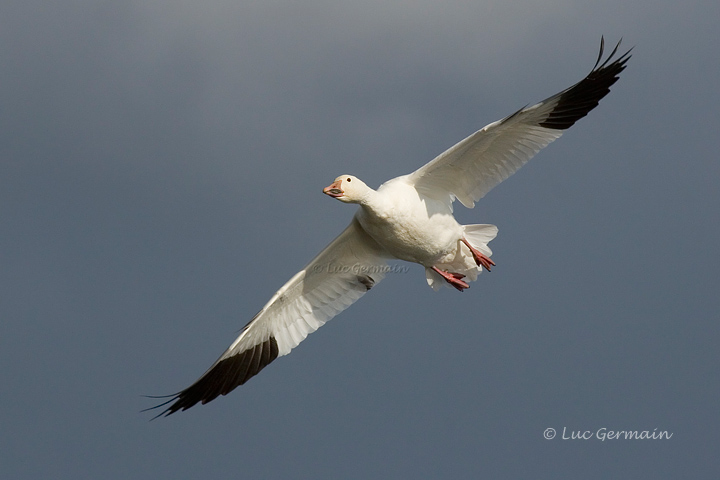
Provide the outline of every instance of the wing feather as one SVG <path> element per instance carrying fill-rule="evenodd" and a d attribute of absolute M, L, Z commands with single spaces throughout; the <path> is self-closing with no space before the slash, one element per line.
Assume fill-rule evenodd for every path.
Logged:
<path fill-rule="evenodd" d="M 169 415 L 180 410 L 186 410 L 199 402 L 204 404 L 221 395 L 225 395 L 254 376 L 275 359 L 288 353 L 311 333 L 363 296 L 370 288 L 384 277 L 388 255 L 362 228 L 354 218 L 352 223 L 312 261 L 281 288 L 252 320 L 243 329 L 240 335 L 207 371 L 194 383 L 154 409 L 172 403 L 158 416 Z"/>
<path fill-rule="evenodd" d="M 597 62 L 589 74 L 575 85 L 535 105 L 523 108 L 503 119 L 490 124 L 466 138 L 411 174 L 409 179 L 420 193 L 428 197 L 451 204 L 456 198 L 469 209 L 493 188 L 514 173 L 526 163 L 540 150 L 559 137 L 578 120 L 588 114 L 609 91 L 610 87 L 616 82 L 630 56 L 630 50 L 611 62 L 619 47 L 620 41 L 601 65 L 604 48 L 604 39 L 602 39 Z"/>

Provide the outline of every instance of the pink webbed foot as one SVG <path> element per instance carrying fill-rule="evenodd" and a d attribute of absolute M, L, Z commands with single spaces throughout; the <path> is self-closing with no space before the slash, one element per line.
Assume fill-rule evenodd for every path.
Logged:
<path fill-rule="evenodd" d="M 496 265 L 491 259 L 476 249 L 464 238 L 460 239 L 470 250 L 476 263 L 476 265 L 484 267 L 487 271 L 491 271 L 490 267 Z"/>
<path fill-rule="evenodd" d="M 431 268 L 445 279 L 448 283 L 461 292 L 465 289 L 469 288 L 469 284 L 461 280 L 466 276 L 461 274 L 457 273 L 448 272 L 441 270 L 434 266 Z"/>

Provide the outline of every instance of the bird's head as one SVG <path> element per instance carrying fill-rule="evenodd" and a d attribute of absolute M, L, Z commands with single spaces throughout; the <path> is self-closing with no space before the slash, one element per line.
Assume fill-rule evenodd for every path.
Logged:
<path fill-rule="evenodd" d="M 324 193 L 341 201 L 347 203 L 361 203 L 371 190 L 366 184 L 356 177 L 351 175 L 341 175 L 335 179 L 333 183 L 327 187 L 323 189 L 323 194 Z"/>

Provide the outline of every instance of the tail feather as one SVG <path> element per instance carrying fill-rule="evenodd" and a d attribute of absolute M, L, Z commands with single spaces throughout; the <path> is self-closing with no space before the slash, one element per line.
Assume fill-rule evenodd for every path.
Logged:
<path fill-rule="evenodd" d="M 482 268 L 477 266 L 469 250 L 465 245 L 458 241 L 458 250 L 454 259 L 446 264 L 435 265 L 444 270 L 465 275 L 464 281 L 475 281 L 478 275 L 482 272 Z M 463 225 L 463 232 L 464 238 L 475 248 L 488 257 L 492 255 L 492 251 L 487 244 L 495 238 L 498 232 L 497 226 L 485 224 L 475 224 L 473 225 Z M 426 279 L 429 285 L 435 290 L 449 285 L 442 277 L 430 268 L 426 268 Z"/>
<path fill-rule="evenodd" d="M 475 224 L 471 225 L 464 225 L 463 228 L 465 237 L 468 242 L 487 256 L 491 256 L 492 252 L 487 244 L 495 238 L 498 232 L 498 228 L 494 225 L 484 224 Z"/>

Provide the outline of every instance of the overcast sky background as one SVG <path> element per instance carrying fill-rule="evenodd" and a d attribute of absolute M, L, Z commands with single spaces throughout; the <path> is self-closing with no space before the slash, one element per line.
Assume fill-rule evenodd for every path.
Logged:
<path fill-rule="evenodd" d="M 0 455 L 1 478 L 718 478 L 720 430 L 720 294 L 719 84 L 720 3 L 709 1 L 355 1 L 9 1 L 0 6 Z M 141 395 L 175 393 L 203 373 L 272 294 L 347 225 L 355 210 L 320 193 L 338 174 L 353 173 L 372 186 L 412 171 L 480 127 L 574 84 L 593 67 L 601 35 L 635 49 L 627 69 L 599 107 L 471 209 L 455 208 L 462 223 L 496 223 L 500 234 L 491 244 L 497 266 L 462 294 L 450 289 L 432 293 L 419 266 L 387 276 L 372 292 L 229 396 L 152 423 L 140 410 L 155 403 Z M 569 431 L 668 430 L 670 440 L 561 440 L 562 429 Z M 553 441 L 542 438 L 549 426 L 559 432 Z"/>

